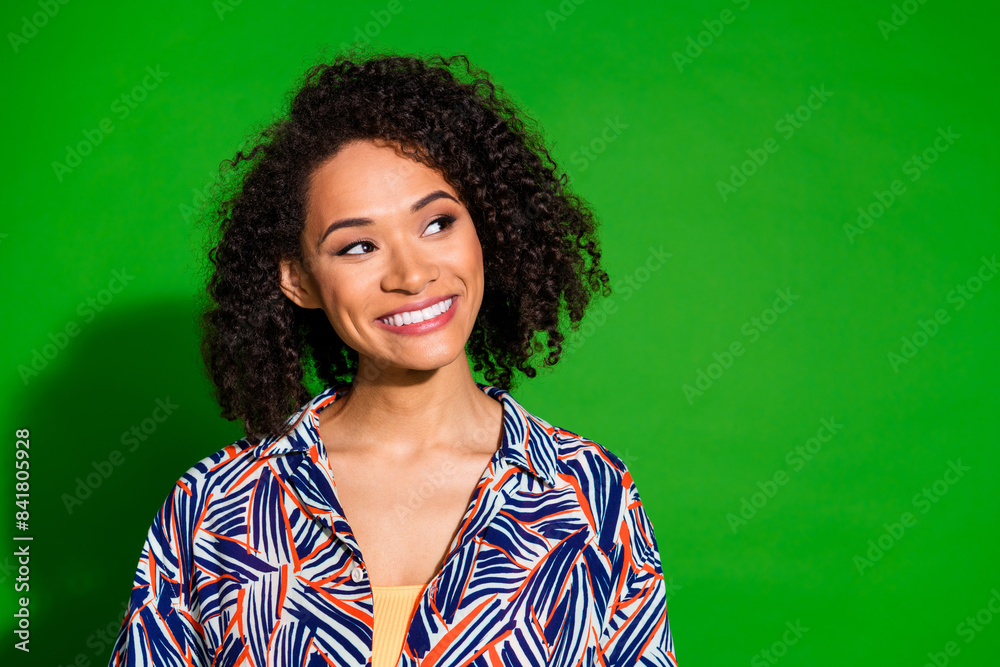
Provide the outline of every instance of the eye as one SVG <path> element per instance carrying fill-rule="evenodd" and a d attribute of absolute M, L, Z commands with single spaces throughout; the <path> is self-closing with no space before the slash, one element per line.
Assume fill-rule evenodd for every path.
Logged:
<path fill-rule="evenodd" d="M 351 255 L 362 255 L 367 254 L 377 247 L 371 239 L 359 239 L 346 246 L 334 254 L 338 256 Z M 456 220 L 455 216 L 447 215 L 443 215 L 429 222 L 427 229 L 433 234 L 440 233 L 449 228 Z M 367 251 L 354 251 L 364 246 L 368 246 L 371 250 Z M 434 229 L 435 225 L 439 228 L 436 232 Z"/>
<path fill-rule="evenodd" d="M 350 244 L 336 253 L 337 256 L 346 255 L 356 255 L 367 254 L 363 252 L 348 252 L 355 247 L 366 246 L 375 247 L 373 242 L 368 239 L 361 239 Z"/>
<path fill-rule="evenodd" d="M 448 215 L 444 215 L 433 220 L 428 226 L 429 231 L 435 225 L 439 226 L 441 231 L 448 228 L 456 221 L 455 217 Z M 439 231 L 434 233 L 440 233 Z"/>

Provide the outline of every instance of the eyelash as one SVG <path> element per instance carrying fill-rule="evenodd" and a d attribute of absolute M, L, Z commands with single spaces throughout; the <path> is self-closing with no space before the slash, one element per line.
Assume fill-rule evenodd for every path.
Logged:
<path fill-rule="evenodd" d="M 360 244 L 369 244 L 375 246 L 372 240 L 363 238 L 350 243 L 339 251 L 335 253 L 338 256 L 354 254 L 368 254 L 366 253 L 348 253 L 347 251 Z M 437 233 L 442 233 L 450 227 L 456 220 L 455 216 L 447 215 L 443 215 L 431 221 L 429 225 L 436 223 L 442 224 L 442 230 Z"/>

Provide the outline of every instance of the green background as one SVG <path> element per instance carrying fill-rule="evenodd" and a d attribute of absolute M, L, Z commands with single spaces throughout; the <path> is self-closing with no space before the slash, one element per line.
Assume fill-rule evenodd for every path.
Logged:
<path fill-rule="evenodd" d="M 2 664 L 106 664 L 111 653 L 98 632 L 110 626 L 113 641 L 147 529 L 174 481 L 192 464 L 241 436 L 238 426 L 220 419 L 197 360 L 196 301 L 204 280 L 203 234 L 187 213 L 218 167 L 255 128 L 279 112 L 303 70 L 368 29 L 375 43 L 403 53 L 467 53 L 539 121 L 556 160 L 601 219 L 602 259 L 615 284 L 614 296 L 598 303 L 574 349 L 554 371 L 519 386 L 514 394 L 532 413 L 610 447 L 629 465 L 656 533 L 669 592 L 669 617 L 680 665 L 921 665 L 956 641 L 955 665 L 993 665 L 1000 656 L 1000 617 L 971 634 L 958 626 L 1000 591 L 997 341 L 1000 283 L 982 264 L 999 253 L 996 4 L 911 0 L 896 31 L 879 29 L 895 12 L 891 2 L 621 2 L 463 3 L 402 0 L 395 15 L 386 3 L 285 3 L 244 0 L 241 4 L 69 2 L 15 50 L 8 33 L 2 57 L 7 135 L 0 258 L 4 279 L 1 405 L 7 450 L 1 497 L 13 498 L 14 429 L 31 429 L 31 657 L 13 649 L 13 518 L 1 522 Z M 71 515 L 61 497 L 120 445 L 120 435 L 152 415 L 157 398 L 179 406 Z M 53 165 L 107 117 L 115 128 L 60 182 Z M 860 235 L 845 229 L 897 179 L 906 190 Z M 143 80 L 148 65 L 166 74 L 125 119 L 111 105 Z M 80 330 L 35 376 L 18 372 L 70 322 Z M 769 139 L 779 147 L 733 193 L 718 188 Z M 798 469 L 787 454 L 816 436 L 823 418 L 844 425 Z M 3 32 L 20 33 L 39 4 L 16 0 L 0 10 Z M 890 360 L 941 309 L 945 322 L 901 365 Z M 959 135 L 924 171 L 905 170 L 934 143 L 939 127 Z M 119 294 L 105 293 L 116 269 L 134 276 Z M 896 540 L 885 531 L 907 511 L 916 519 Z M 809 629 L 794 645 L 780 645 L 789 622 Z M 888 548 L 870 567 L 857 565 L 879 538 Z M 780 289 L 798 297 L 781 313 L 768 312 Z M 804 120 L 790 137 L 778 122 L 798 110 Z M 745 523 L 732 523 L 745 499 L 759 505 Z M 831 96 L 804 111 L 814 85 Z M 943 482 L 950 460 L 969 469 Z M 651 247 L 672 255 L 652 270 Z M 91 314 L 86 300 L 113 296 Z M 743 353 L 728 360 L 724 352 L 737 341 Z M 703 371 L 701 395 L 686 394 Z M 971 291 L 959 309 L 958 285 Z"/>

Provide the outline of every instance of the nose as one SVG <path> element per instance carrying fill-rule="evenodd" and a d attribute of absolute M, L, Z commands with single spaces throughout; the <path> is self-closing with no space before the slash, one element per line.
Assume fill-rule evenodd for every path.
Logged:
<path fill-rule="evenodd" d="M 385 291 L 403 291 L 416 294 L 424 290 L 427 284 L 438 278 L 440 270 L 434 259 L 414 244 L 402 243 L 396 243 L 389 251 L 388 262 L 382 282 L 382 286 Z"/>

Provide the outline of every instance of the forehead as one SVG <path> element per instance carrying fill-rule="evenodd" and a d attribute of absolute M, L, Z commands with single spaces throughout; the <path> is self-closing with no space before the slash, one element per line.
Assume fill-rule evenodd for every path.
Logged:
<path fill-rule="evenodd" d="M 453 189 L 437 171 L 400 153 L 392 146 L 367 140 L 347 144 L 318 167 L 310 176 L 308 202 L 309 217 L 321 222 L 332 217 L 345 215 L 371 217 L 389 216 L 409 210 L 411 203 L 434 189 L 441 189 L 459 198 Z"/>

